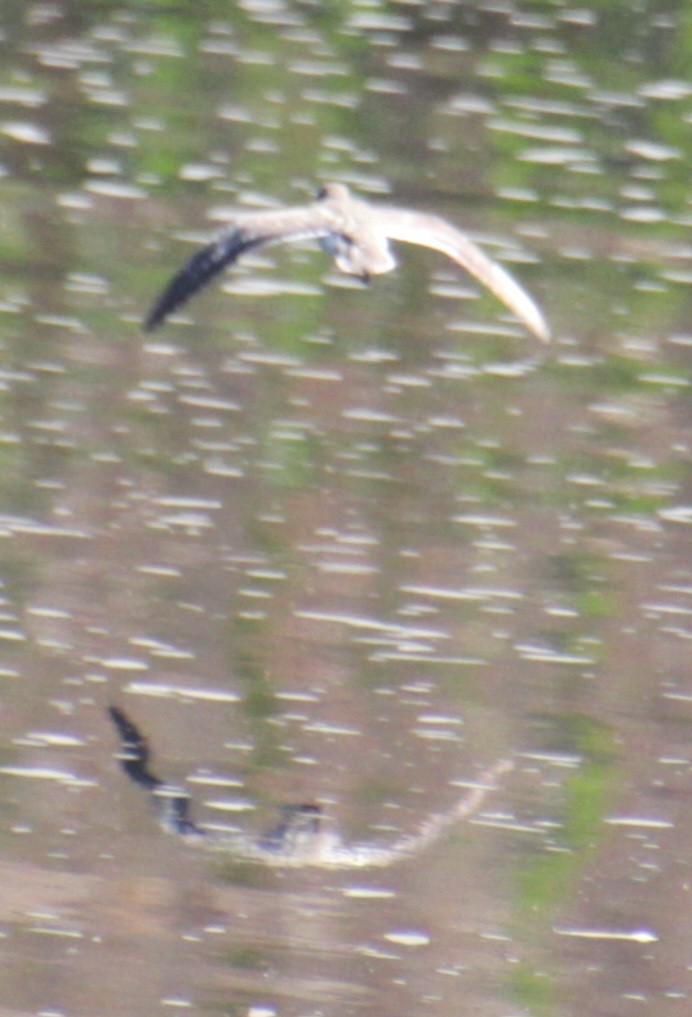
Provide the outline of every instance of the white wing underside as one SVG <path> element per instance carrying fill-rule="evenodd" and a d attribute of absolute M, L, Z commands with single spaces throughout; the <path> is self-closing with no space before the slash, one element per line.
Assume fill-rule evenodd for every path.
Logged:
<path fill-rule="evenodd" d="M 377 207 L 378 227 L 382 229 L 390 239 L 434 249 L 448 256 L 490 291 L 501 301 L 541 340 L 546 341 L 550 338 L 550 330 L 538 306 L 506 270 L 487 256 L 482 249 L 463 233 L 442 219 L 403 209 Z"/>

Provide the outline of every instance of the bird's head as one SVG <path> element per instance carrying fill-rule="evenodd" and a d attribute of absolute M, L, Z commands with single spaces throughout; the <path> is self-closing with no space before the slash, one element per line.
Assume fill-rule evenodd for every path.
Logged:
<path fill-rule="evenodd" d="M 336 201 L 348 199 L 350 195 L 349 189 L 344 183 L 328 182 L 319 187 L 317 194 L 317 200 L 329 200 Z"/>

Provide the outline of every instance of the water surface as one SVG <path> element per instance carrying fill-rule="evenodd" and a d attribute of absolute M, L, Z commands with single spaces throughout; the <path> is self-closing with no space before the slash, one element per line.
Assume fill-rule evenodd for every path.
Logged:
<path fill-rule="evenodd" d="M 6 1012 L 89 1015 L 187 1010 L 237 1015 L 574 1015 L 684 1014 L 689 1004 L 690 683 L 689 282 L 689 19 L 685 5 L 437 4 L 246 3 L 183 9 L 122 4 L 7 5 L 3 14 L 0 101 L 1 597 L 0 923 Z M 308 247 L 252 255 L 162 330 L 144 337 L 139 326 L 160 286 L 232 207 L 303 201 L 323 179 L 342 179 L 363 193 L 440 213 L 469 230 L 540 299 L 556 335 L 545 350 L 449 263 L 424 250 L 402 250 L 400 270 L 365 287 L 333 274 L 324 254 Z M 282 802 L 319 802 L 348 841 L 396 840 L 451 805 L 498 758 L 515 762 L 495 793 L 425 852 L 378 871 L 271 870 L 199 851 L 160 831 L 145 795 L 123 778 L 105 706 L 124 706 L 151 739 L 159 772 L 191 789 L 199 822 L 266 830 Z"/>

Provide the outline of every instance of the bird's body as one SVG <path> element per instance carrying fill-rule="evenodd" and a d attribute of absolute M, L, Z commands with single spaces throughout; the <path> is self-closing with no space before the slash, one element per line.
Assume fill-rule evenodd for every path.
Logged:
<path fill-rule="evenodd" d="M 248 250 L 273 243 L 314 239 L 332 256 L 338 269 L 367 281 L 371 276 L 391 271 L 397 264 L 390 245 L 391 240 L 416 244 L 437 250 L 451 258 L 503 302 L 535 336 L 545 341 L 550 337 L 549 328 L 538 306 L 505 269 L 491 259 L 462 232 L 442 218 L 406 209 L 371 203 L 354 196 L 343 183 L 325 184 L 313 204 L 293 208 L 236 213 L 214 241 L 195 254 L 173 278 L 154 305 L 145 323 L 146 330 L 154 329 L 217 274 Z"/>

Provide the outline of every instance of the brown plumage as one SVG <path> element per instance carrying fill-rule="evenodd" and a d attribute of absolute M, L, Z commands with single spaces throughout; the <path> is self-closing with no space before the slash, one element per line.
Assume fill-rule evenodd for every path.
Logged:
<path fill-rule="evenodd" d="M 145 322 L 145 330 L 154 329 L 223 269 L 236 261 L 244 252 L 266 244 L 314 239 L 333 257 L 338 269 L 367 281 L 370 276 L 387 272 L 397 267 L 389 240 L 413 243 L 439 251 L 452 259 L 504 303 L 533 334 L 545 342 L 550 338 L 549 328 L 538 306 L 505 269 L 491 259 L 466 235 L 444 219 L 430 214 L 368 202 L 352 195 L 344 183 L 330 183 L 323 186 L 315 202 L 307 206 L 254 212 L 239 211 L 216 239 L 196 253 L 173 278 L 155 303 Z"/>

